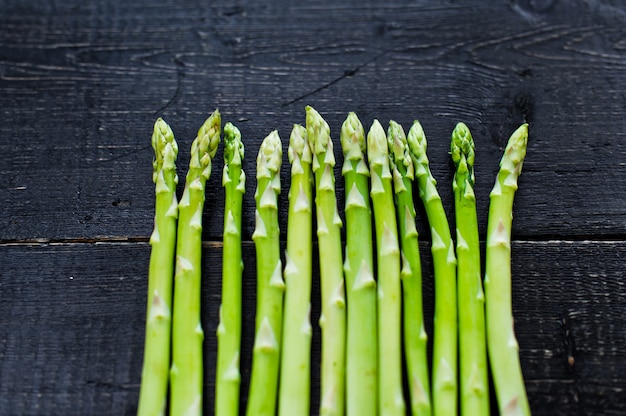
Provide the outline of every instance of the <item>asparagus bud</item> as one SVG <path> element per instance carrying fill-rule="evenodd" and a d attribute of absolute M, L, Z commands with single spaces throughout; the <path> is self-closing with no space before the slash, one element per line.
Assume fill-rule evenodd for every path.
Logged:
<path fill-rule="evenodd" d="M 173 322 L 172 331 L 172 358 L 170 396 L 170 414 L 174 416 L 182 414 L 193 415 L 202 413 L 203 397 L 203 362 L 202 347 L 204 335 L 201 325 L 200 313 L 202 218 L 205 199 L 205 186 L 211 172 L 211 160 L 215 156 L 220 139 L 221 125 L 221 117 L 219 111 L 215 110 L 199 129 L 198 134 L 191 147 L 191 156 L 185 186 L 179 207 L 178 237 L 177 242 Z"/>
<path fill-rule="evenodd" d="M 487 359 L 483 292 L 480 265 L 480 250 L 476 209 L 476 201 L 473 189 L 474 183 L 474 142 L 468 127 L 462 123 L 458 123 L 451 136 L 451 156 L 456 168 L 456 172 L 452 183 L 455 199 L 456 234 L 457 238 L 456 250 L 458 262 L 457 266 L 458 286 L 457 296 L 459 312 L 460 378 L 460 398 L 461 414 L 471 414 L 490 415 L 489 392 L 487 373 Z"/>
<path fill-rule="evenodd" d="M 175 163 L 178 152 L 178 147 L 171 129 L 165 121 L 160 118 L 155 122 L 152 138 L 152 145 L 154 152 L 152 181 L 156 184 L 154 229 L 150 241 L 151 249 L 148 282 L 146 329 L 142 378 L 138 408 L 138 415 L 162 415 L 166 409 L 170 356 L 172 287 L 174 271 L 174 261 L 176 242 L 176 232 L 178 213 L 178 204 L 176 196 L 176 186 L 178 182 Z"/>
<path fill-rule="evenodd" d="M 310 415 L 310 357 L 312 330 L 310 322 L 312 271 L 312 177 L 311 167 L 312 157 L 306 130 L 302 125 L 294 125 L 291 134 L 288 155 L 291 166 L 291 184 L 289 192 L 289 206 L 288 215 L 286 261 L 284 276 L 286 286 L 283 325 L 283 348 L 280 369 L 279 415 L 289 416 Z"/>
<path fill-rule="evenodd" d="M 335 190 L 335 179 L 333 171 L 335 160 L 329 126 L 316 110 L 307 105 L 306 110 L 306 127 L 313 157 L 312 166 L 315 175 L 317 231 L 320 263 L 321 295 L 321 315 L 319 323 L 322 331 L 321 394 L 320 415 L 343 415 L 345 396 L 345 352 L 346 326 L 344 282 L 341 237 L 342 222 L 338 213 Z"/>
<path fill-rule="evenodd" d="M 487 228 L 485 286 L 486 308 L 487 344 L 491 371 L 500 413 L 504 415 L 529 415 L 530 411 L 519 358 L 518 345 L 514 332 L 514 323 L 512 313 L 511 288 L 511 236 L 512 214 L 514 195 L 518 187 L 517 182 L 526 153 L 528 134 L 528 124 L 522 124 L 510 137 L 501 160 L 498 175 L 491 193 Z"/>
<path fill-rule="evenodd" d="M 432 241 L 431 250 L 433 258 L 435 286 L 434 329 L 432 370 L 433 410 L 434 415 L 457 415 L 457 311 L 456 288 L 456 260 L 448 223 L 442 203 L 436 187 L 436 182 L 429 168 L 429 161 L 426 153 L 427 143 L 421 124 L 416 120 L 408 133 L 407 140 L 414 165 L 416 178 L 418 183 L 419 194 L 424 206 L 430 226 Z"/>
<path fill-rule="evenodd" d="M 283 297 L 285 286 L 282 276 L 282 264 L 280 258 L 280 248 L 277 198 L 280 191 L 280 169 L 282 162 L 282 144 L 277 131 L 273 131 L 263 141 L 258 152 L 257 161 L 257 184 L 255 196 L 256 204 L 256 226 L 252 237 L 256 250 L 257 284 L 256 327 L 249 395 L 246 414 L 250 416 L 267 415 L 275 416 L 276 411 L 276 400 L 278 387 L 279 365 L 283 312 Z"/>
<path fill-rule="evenodd" d="M 224 127 L 224 165 L 222 177 L 222 184 L 225 189 L 225 199 L 222 265 L 222 299 L 220 307 L 219 325 L 217 329 L 218 349 L 215 388 L 215 414 L 219 416 L 238 415 L 239 409 L 240 367 L 239 369 L 241 341 L 242 276 L 243 268 L 241 241 L 242 201 L 245 190 L 245 174 L 242 168 L 242 161 L 244 157 L 244 147 L 239 129 L 228 122 Z"/>
<path fill-rule="evenodd" d="M 401 125 L 392 120 L 389 125 L 387 139 L 393 173 L 394 192 L 396 205 L 396 212 L 400 237 L 402 266 L 401 273 L 402 284 L 404 348 L 406 359 L 407 377 L 410 391 L 411 413 L 415 415 L 431 414 L 430 387 L 427 356 L 427 336 L 424 326 L 422 299 L 422 270 L 415 219 L 416 213 L 413 201 L 413 192 L 414 168 L 405 134 Z"/>
<path fill-rule="evenodd" d="M 402 386 L 401 321 L 400 253 L 392 187 L 392 177 L 386 135 L 379 121 L 375 119 L 367 135 L 367 153 L 370 164 L 371 186 L 371 195 L 374 212 L 377 255 L 378 287 L 379 371 L 379 413 L 387 415 L 405 415 L 405 404 Z"/>
<path fill-rule="evenodd" d="M 373 416 L 378 414 L 378 351 L 376 285 L 374 278 L 372 236 L 372 224 L 369 193 L 369 169 L 365 160 L 366 142 L 363 126 L 355 113 L 350 113 L 342 125 L 340 138 L 344 159 L 342 170 L 345 182 L 346 195 L 345 200 L 346 234 L 345 261 L 344 265 L 347 299 L 346 380 L 346 408 L 348 416 Z"/>

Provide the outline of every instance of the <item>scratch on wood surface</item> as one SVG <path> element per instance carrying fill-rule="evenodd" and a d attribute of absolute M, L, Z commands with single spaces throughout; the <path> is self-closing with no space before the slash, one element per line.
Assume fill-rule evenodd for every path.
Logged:
<path fill-rule="evenodd" d="M 358 71 L 369 64 L 374 62 L 384 55 L 388 53 L 388 51 L 377 54 L 377 55 L 372 58 L 358 65 L 352 69 L 346 69 L 342 75 L 319 87 L 295 98 L 290 101 L 286 102 L 281 105 L 283 107 L 299 102 L 321 91 L 326 89 L 347 78 L 356 75 Z"/>
<path fill-rule="evenodd" d="M 182 67 L 184 67 L 184 63 L 177 58 L 175 58 L 174 61 L 177 66 L 177 79 L 176 88 L 171 98 L 167 101 L 165 105 L 155 111 L 152 115 L 156 115 L 164 111 L 172 104 L 176 101 L 180 94 L 181 86 L 181 79 L 185 76 L 185 72 L 183 71 Z"/>
<path fill-rule="evenodd" d="M 131 236 L 127 237 L 105 236 L 91 238 L 73 238 L 59 239 L 37 238 L 18 240 L 10 240 L 0 241 L 0 247 L 23 246 L 55 246 L 78 245 L 84 244 L 89 245 L 125 244 L 145 243 L 149 243 L 149 236 Z M 219 249 L 223 246 L 222 240 L 202 240 L 202 247 L 206 248 Z M 253 241 L 242 241 L 243 246 L 253 246 Z"/>
<path fill-rule="evenodd" d="M 8 240 L 0 241 L 0 247 L 19 246 L 55 246 L 76 245 L 85 244 L 89 245 L 93 244 L 97 245 L 112 244 L 149 243 L 149 237 L 143 236 L 131 236 L 127 237 L 107 236 L 99 236 L 101 237 L 87 238 L 69 238 L 61 239 L 35 238 L 16 240 Z"/>
<path fill-rule="evenodd" d="M 147 145 L 142 147 L 130 150 L 120 155 L 108 158 L 99 158 L 95 161 L 98 163 L 106 163 L 111 162 L 130 156 L 141 152 L 151 148 L 151 145 Z"/>
<path fill-rule="evenodd" d="M 132 389 L 136 389 L 139 385 L 136 383 L 118 383 L 105 381 L 95 380 L 86 380 L 85 383 L 88 386 L 92 386 L 97 388 L 116 389 L 123 390 Z"/>
<path fill-rule="evenodd" d="M 552 10 L 554 6 L 554 0 L 531 1 L 523 0 L 513 0 L 510 4 L 511 9 L 517 13 L 521 16 L 528 20 L 536 20 L 540 16 Z"/>

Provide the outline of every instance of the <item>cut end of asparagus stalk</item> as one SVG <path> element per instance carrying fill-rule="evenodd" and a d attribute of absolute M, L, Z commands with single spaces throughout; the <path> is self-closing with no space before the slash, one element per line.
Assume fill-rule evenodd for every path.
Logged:
<path fill-rule="evenodd" d="M 151 141 L 155 156 L 153 163 L 153 182 L 157 183 L 158 172 L 164 169 L 175 169 L 175 163 L 178 153 L 178 146 L 173 133 L 170 127 L 160 116 L 155 123 Z"/>
<path fill-rule="evenodd" d="M 312 152 L 315 157 L 313 161 L 313 170 L 317 171 L 322 165 L 318 159 L 322 156 L 323 158 L 322 162 L 333 167 L 335 164 L 332 142 L 330 138 L 330 129 L 328 124 L 314 108 L 310 106 L 306 106 L 306 128 L 308 135 L 309 142 Z"/>
<path fill-rule="evenodd" d="M 199 130 L 196 138 L 192 144 L 191 151 L 190 168 L 202 169 L 202 175 L 205 179 L 209 178 L 211 170 L 211 161 L 215 156 L 220 141 L 221 127 L 221 116 L 217 108 L 205 121 Z"/>
<path fill-rule="evenodd" d="M 474 187 L 474 170 L 475 148 L 473 139 L 469 129 L 464 123 L 458 123 L 452 133 L 451 140 L 451 156 L 456 168 L 457 179 L 461 176 L 466 176 L 460 181 L 454 181 L 455 186 L 465 186 L 465 180 L 469 181 L 470 186 Z"/>

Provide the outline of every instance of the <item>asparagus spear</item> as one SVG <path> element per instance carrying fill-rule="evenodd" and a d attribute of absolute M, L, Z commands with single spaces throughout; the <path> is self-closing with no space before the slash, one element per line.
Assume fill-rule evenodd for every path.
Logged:
<path fill-rule="evenodd" d="M 202 344 L 204 336 L 200 318 L 202 218 L 205 196 L 205 186 L 211 172 L 211 160 L 215 156 L 220 139 L 221 119 L 219 111 L 215 110 L 200 128 L 191 148 L 191 156 L 184 189 L 179 206 L 178 238 L 177 242 L 173 321 L 172 332 L 172 354 L 170 408 L 171 416 L 202 414 L 203 374 Z"/>
<path fill-rule="evenodd" d="M 242 160 L 244 156 L 244 147 L 239 129 L 231 123 L 227 123 L 224 127 L 224 165 L 222 179 L 222 184 L 225 189 L 225 199 L 222 264 L 222 301 L 220 307 L 220 320 L 217 330 L 218 345 L 215 393 L 215 414 L 219 416 L 226 415 L 239 415 L 239 409 L 240 371 L 239 367 L 241 340 L 242 277 L 243 267 L 241 241 L 242 209 L 242 201 L 245 190 L 245 174 L 242 168 Z"/>
<path fill-rule="evenodd" d="M 481 277 L 480 254 L 475 194 L 473 189 L 474 183 L 474 142 L 468 127 L 462 123 L 457 123 L 451 137 L 451 156 L 456 168 L 453 184 L 454 193 L 457 241 L 456 245 L 458 286 L 458 307 L 460 311 L 458 319 L 459 328 L 460 362 L 460 397 L 461 415 L 490 415 L 487 367 L 487 358 L 484 307 L 484 296 Z"/>
<path fill-rule="evenodd" d="M 342 172 L 345 182 L 346 195 L 345 199 L 346 233 L 345 262 L 344 267 L 347 297 L 346 384 L 346 408 L 348 416 L 375 416 L 378 410 L 378 350 L 377 327 L 376 284 L 373 275 L 373 257 L 371 216 L 369 192 L 369 170 L 365 158 L 366 144 L 363 126 L 355 113 L 350 113 L 342 126 L 340 138 L 344 157 Z"/>
<path fill-rule="evenodd" d="M 172 285 L 174 270 L 174 263 L 178 209 L 176 194 L 176 186 L 178 182 L 175 163 L 179 150 L 172 131 L 166 122 L 160 118 L 155 123 L 151 142 L 155 153 L 153 164 L 153 180 L 156 194 L 154 228 L 150 241 L 151 246 L 148 285 L 146 330 L 142 379 L 138 408 L 138 416 L 164 414 L 167 400 L 168 372 L 170 360 L 171 314 Z"/>
<path fill-rule="evenodd" d="M 286 264 L 284 274 L 286 287 L 283 325 L 282 354 L 280 368 L 279 415 L 289 416 L 310 415 L 310 357 L 312 330 L 310 322 L 310 306 L 312 275 L 312 175 L 311 168 L 312 156 L 308 141 L 306 129 L 300 125 L 294 125 L 291 133 L 288 154 L 291 165 L 291 184 L 289 194 L 289 203 L 287 235 Z"/>
<path fill-rule="evenodd" d="M 335 179 L 333 171 L 335 161 L 329 127 L 316 110 L 307 105 L 306 110 L 306 126 L 313 157 L 312 168 L 314 172 L 316 189 L 317 230 L 320 264 L 321 294 L 321 316 L 319 322 L 322 332 L 321 392 L 320 415 L 343 415 L 345 400 L 345 335 L 346 325 L 344 284 L 341 233 L 342 222 L 338 213 L 335 190 Z"/>
<path fill-rule="evenodd" d="M 370 163 L 371 185 L 371 195 L 374 212 L 377 253 L 378 287 L 378 323 L 379 345 L 379 413 L 385 415 L 405 415 L 405 406 L 402 383 L 401 307 L 400 255 L 396 217 L 392 189 L 392 177 L 390 169 L 388 147 L 384 130 L 378 120 L 374 120 L 367 137 L 367 155 Z"/>
<path fill-rule="evenodd" d="M 519 359 L 518 344 L 514 333 L 511 296 L 511 250 L 510 246 L 513 200 L 526 151 L 528 134 L 528 124 L 523 124 L 511 135 L 503 155 L 495 184 L 490 194 L 486 250 L 486 263 L 485 281 L 487 344 L 491 369 L 499 408 L 502 415 L 529 415 L 530 411 Z"/>
<path fill-rule="evenodd" d="M 420 198 L 423 202 L 430 226 L 432 238 L 431 250 L 433 258 L 435 282 L 435 295 L 434 328 L 432 372 L 433 410 L 434 415 L 452 415 L 457 414 L 457 315 L 456 288 L 456 260 L 448 223 L 441 199 L 436 188 L 436 182 L 431 173 L 426 152 L 427 143 L 421 124 L 416 120 L 408 133 L 407 139 L 417 178 Z"/>
<path fill-rule="evenodd" d="M 430 387 L 427 356 L 427 336 L 424 326 L 422 299 L 422 273 L 417 231 L 415 225 L 416 212 L 414 207 L 412 186 L 414 178 L 414 166 L 410 154 L 406 137 L 401 125 L 392 120 L 388 128 L 387 139 L 393 170 L 395 201 L 401 247 L 402 268 L 401 272 L 403 303 L 403 322 L 404 344 L 408 382 L 410 391 L 411 411 L 412 415 L 427 415 L 431 414 Z"/>
<path fill-rule="evenodd" d="M 256 319 L 255 326 L 256 332 L 254 344 L 249 396 L 247 406 L 247 416 L 275 415 L 278 383 L 281 334 L 282 326 L 284 283 L 282 275 L 282 264 L 280 258 L 280 249 L 277 196 L 280 192 L 280 170 L 282 162 L 282 144 L 277 131 L 273 131 L 262 141 L 257 158 L 257 184 L 255 196 L 256 204 L 256 226 L 252 237 L 256 247 L 257 292 Z"/>

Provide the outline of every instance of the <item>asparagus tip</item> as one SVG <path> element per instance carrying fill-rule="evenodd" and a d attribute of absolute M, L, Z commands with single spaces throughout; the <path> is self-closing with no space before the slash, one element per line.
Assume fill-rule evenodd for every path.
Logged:
<path fill-rule="evenodd" d="M 340 136 L 340 140 L 345 160 L 359 160 L 363 158 L 363 155 L 366 149 L 365 134 L 363 126 L 356 113 L 350 112 L 342 125 Z"/>
<path fill-rule="evenodd" d="M 328 124 L 314 108 L 310 106 L 306 106 L 306 128 L 312 153 L 317 156 L 326 153 L 332 145 L 330 138 L 330 129 Z"/>
<path fill-rule="evenodd" d="M 510 158 L 513 158 L 516 162 L 520 162 L 525 156 L 528 137 L 528 124 L 524 123 L 515 130 L 511 135 L 508 142 L 505 150 L 505 154 L 508 154 Z"/>
<path fill-rule="evenodd" d="M 390 120 L 387 135 L 387 139 L 390 156 L 394 166 L 394 178 L 398 178 L 394 181 L 395 185 L 396 192 L 406 189 L 401 179 L 406 178 L 413 180 L 414 178 L 414 166 L 410 154 L 406 135 L 401 125 L 393 120 Z"/>
<path fill-rule="evenodd" d="M 282 162 L 282 144 L 277 129 L 267 135 L 261 144 L 257 158 L 257 178 L 272 178 L 276 177 L 276 173 L 280 170 Z"/>
<path fill-rule="evenodd" d="M 198 146 L 200 154 L 208 154 L 211 159 L 215 156 L 220 139 L 221 127 L 221 114 L 217 108 L 205 121 L 198 131 Z"/>
<path fill-rule="evenodd" d="M 516 188 L 517 177 L 521 172 L 523 162 L 526 155 L 528 135 L 528 124 L 525 123 L 520 126 L 511 134 L 501 160 L 500 164 L 502 172 L 510 172 L 509 180 L 504 182 L 504 185 L 508 185 Z"/>
<path fill-rule="evenodd" d="M 462 175 L 466 177 L 460 178 L 462 182 L 456 186 L 466 187 L 464 181 L 467 179 L 472 187 L 474 184 L 474 171 L 475 145 L 470 131 L 467 125 L 461 122 L 458 122 L 453 131 L 451 137 L 451 146 L 450 144 L 451 157 L 456 167 L 457 175 Z"/>
<path fill-rule="evenodd" d="M 178 153 L 178 147 L 172 130 L 168 124 L 160 117 L 155 122 L 151 142 L 154 151 L 153 170 L 153 180 L 156 184 L 157 174 L 160 169 L 170 169 L 175 168 L 174 164 Z"/>
<path fill-rule="evenodd" d="M 241 165 L 244 154 L 244 146 L 241 138 L 241 134 L 238 128 L 230 122 L 227 122 L 224 127 L 224 159 L 225 165 L 230 165 L 232 164 Z"/>
<path fill-rule="evenodd" d="M 420 160 L 426 157 L 426 152 L 427 144 L 426 139 L 421 123 L 417 120 L 415 120 L 412 125 L 407 136 L 407 141 L 411 152 L 416 159 Z"/>
<path fill-rule="evenodd" d="M 294 124 L 291 132 L 288 150 L 288 154 L 289 162 L 293 164 L 298 160 L 310 163 L 312 160 L 312 156 L 306 129 L 305 127 L 299 124 Z"/>
<path fill-rule="evenodd" d="M 388 149 L 386 135 L 382 126 L 376 118 L 371 126 L 367 136 L 367 154 L 370 161 L 370 167 L 375 165 L 382 166 L 388 166 Z"/>

